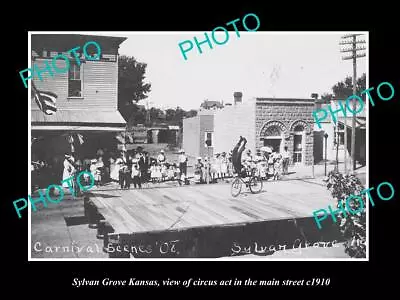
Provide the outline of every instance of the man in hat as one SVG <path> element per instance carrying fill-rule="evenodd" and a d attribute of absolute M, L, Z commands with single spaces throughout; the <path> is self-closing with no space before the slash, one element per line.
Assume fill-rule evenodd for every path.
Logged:
<path fill-rule="evenodd" d="M 232 152 L 232 161 L 234 168 L 236 172 L 239 176 L 244 177 L 246 176 L 246 173 L 242 164 L 241 157 L 242 157 L 242 153 L 245 149 L 245 146 L 247 142 L 246 138 L 243 138 L 241 135 L 239 141 L 236 145 Z"/>
<path fill-rule="evenodd" d="M 203 181 L 203 174 L 204 164 L 202 162 L 202 158 L 200 157 L 197 158 L 197 163 L 195 165 L 195 177 L 197 182 L 202 183 Z"/>
<path fill-rule="evenodd" d="M 186 182 L 187 172 L 187 163 L 188 159 L 186 155 L 185 156 L 185 152 L 182 148 L 179 152 L 180 154 L 178 158 L 180 172 L 181 176 L 184 175 L 185 182 Z"/>
<path fill-rule="evenodd" d="M 143 181 L 144 182 L 148 182 L 150 179 L 150 175 L 149 170 L 151 163 L 151 161 L 149 153 L 147 152 L 148 151 L 144 152 L 144 163 L 142 168 L 144 172 L 144 173 L 141 174 Z"/>
<path fill-rule="evenodd" d="M 227 175 L 228 173 L 228 158 L 226 156 L 226 152 L 222 152 L 221 157 L 221 176 L 223 180 Z"/>
<path fill-rule="evenodd" d="M 128 157 L 126 147 L 122 148 L 120 157 L 117 159 L 116 164 L 120 165 L 119 174 L 119 183 L 121 187 L 121 189 L 129 189 L 130 185 L 131 177 L 131 166 L 132 164 Z"/>
<path fill-rule="evenodd" d="M 143 148 L 140 146 L 137 147 L 137 152 L 135 156 L 135 158 L 137 161 L 137 165 L 140 171 L 139 178 L 141 182 L 144 182 L 146 176 L 147 170 L 147 168 L 145 164 L 145 156 L 143 152 Z"/>
<path fill-rule="evenodd" d="M 204 181 L 208 184 L 210 183 L 211 173 L 211 165 L 208 158 L 206 157 L 205 156 L 204 171 Z"/>

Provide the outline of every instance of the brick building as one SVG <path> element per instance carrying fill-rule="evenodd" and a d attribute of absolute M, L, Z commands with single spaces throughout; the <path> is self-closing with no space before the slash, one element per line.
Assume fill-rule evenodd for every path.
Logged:
<path fill-rule="evenodd" d="M 207 126 L 209 132 L 212 132 L 213 143 L 212 144 L 212 153 L 229 152 L 237 142 L 240 135 L 245 136 L 248 142 L 246 147 L 254 153 L 263 146 L 269 146 L 278 152 L 283 152 L 284 146 L 288 146 L 294 164 L 312 165 L 313 161 L 313 133 L 314 121 L 312 115 L 314 108 L 314 99 L 300 99 L 256 98 L 243 102 L 241 93 L 234 93 L 234 105 L 230 106 L 226 106 L 222 109 L 216 111 L 209 117 L 210 119 L 207 124 L 196 121 L 193 118 L 185 120 L 183 129 L 184 133 L 184 147 L 191 147 L 190 143 L 185 141 L 185 136 L 190 137 L 191 140 L 196 140 L 202 137 L 201 131 L 206 131 L 201 128 Z M 200 148 L 207 148 L 203 143 L 199 143 Z M 193 124 L 196 124 L 196 130 L 193 129 Z"/>
<path fill-rule="evenodd" d="M 246 136 L 248 143 L 247 147 L 254 152 L 264 146 L 269 146 L 278 152 L 282 152 L 287 145 L 295 164 L 300 164 L 311 165 L 313 161 L 313 119 L 312 114 L 314 107 L 314 99 L 254 98 L 243 103 L 240 96 L 235 92 L 235 98 L 234 105 L 223 109 L 215 114 L 215 131 L 214 135 L 215 143 L 215 152 L 228 151 L 233 148 L 238 139 L 239 135 Z"/>

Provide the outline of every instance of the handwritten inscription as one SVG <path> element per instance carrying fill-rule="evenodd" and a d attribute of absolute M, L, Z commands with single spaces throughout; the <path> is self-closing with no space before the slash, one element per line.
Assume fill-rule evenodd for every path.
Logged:
<path fill-rule="evenodd" d="M 305 242 L 303 243 L 300 239 L 296 239 L 293 244 L 292 248 L 288 247 L 287 244 L 283 245 L 277 244 L 268 245 L 258 242 L 254 242 L 246 245 L 242 245 L 237 242 L 234 242 L 231 248 L 231 256 L 237 255 L 250 254 L 272 254 L 278 251 L 294 250 L 299 253 L 301 253 L 301 249 L 311 248 L 319 248 L 338 247 L 335 240 L 331 242 L 323 242 L 323 241 L 312 243 Z"/>
<path fill-rule="evenodd" d="M 171 254 L 179 254 L 179 250 L 177 248 L 177 244 L 180 240 L 173 240 L 169 241 L 156 242 L 153 244 L 149 244 L 145 245 L 141 244 L 137 245 L 126 245 L 122 246 L 111 243 L 110 242 L 106 248 L 108 253 L 122 253 L 120 252 L 130 253 L 133 255 L 137 254 L 146 255 L 155 254 L 159 253 L 164 255 Z"/>

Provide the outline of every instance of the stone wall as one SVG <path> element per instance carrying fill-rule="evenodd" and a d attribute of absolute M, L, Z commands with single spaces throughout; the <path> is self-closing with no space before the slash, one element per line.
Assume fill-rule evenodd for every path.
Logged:
<path fill-rule="evenodd" d="M 294 128 L 298 125 L 302 125 L 305 129 L 303 137 L 303 161 L 305 165 L 312 165 L 313 161 L 313 134 L 314 122 L 312 114 L 314 107 L 314 99 L 284 99 L 262 98 L 257 98 L 256 107 L 256 148 L 258 149 L 264 145 L 263 137 L 265 137 L 270 126 L 277 126 L 282 132 L 282 136 L 281 151 L 286 145 L 293 158 L 294 136 Z"/>

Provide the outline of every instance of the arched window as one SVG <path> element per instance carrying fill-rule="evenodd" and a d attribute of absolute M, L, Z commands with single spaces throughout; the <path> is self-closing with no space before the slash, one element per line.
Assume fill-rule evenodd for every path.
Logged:
<path fill-rule="evenodd" d="M 300 124 L 298 125 L 294 128 L 294 132 L 300 132 L 304 131 L 304 126 Z"/>
<path fill-rule="evenodd" d="M 268 136 L 279 136 L 281 135 L 281 131 L 278 126 L 274 125 L 273 126 L 269 126 L 265 131 L 265 135 Z"/>

